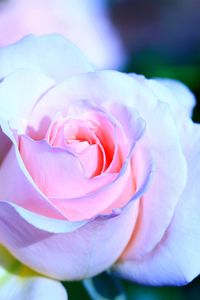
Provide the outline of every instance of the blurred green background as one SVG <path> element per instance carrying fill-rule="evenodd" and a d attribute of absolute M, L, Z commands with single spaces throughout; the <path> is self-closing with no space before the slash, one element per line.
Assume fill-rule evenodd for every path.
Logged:
<path fill-rule="evenodd" d="M 190 87 L 196 96 L 197 102 L 193 117 L 194 121 L 200 122 L 200 0 L 110 0 L 108 2 L 109 16 L 123 43 L 126 54 L 126 62 L 121 71 L 130 72 L 134 72 L 145 75 L 147 77 L 165 77 L 174 78 L 180 80 Z M 113 293 L 112 283 L 110 286 L 110 293 L 108 290 L 104 298 L 98 299 L 106 299 L 149 300 L 200 300 L 200 278 L 196 278 L 193 282 L 183 287 L 153 287 L 137 285 L 124 280 L 121 281 L 121 286 L 126 295 L 125 298 L 117 298 Z M 81 282 L 74 283 L 65 283 L 70 299 L 82 299 L 87 300 L 91 299 L 87 294 Z M 106 285 L 102 285 L 102 291 L 108 288 Z"/>

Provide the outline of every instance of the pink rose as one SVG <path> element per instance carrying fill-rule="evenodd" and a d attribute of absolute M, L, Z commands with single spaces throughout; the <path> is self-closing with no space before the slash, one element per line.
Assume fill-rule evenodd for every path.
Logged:
<path fill-rule="evenodd" d="M 123 65 L 125 58 L 124 50 L 121 42 L 109 19 L 106 0 L 78 0 L 74 1 L 68 0 L 7 0 L 0 4 L 0 47 L 17 41 L 26 35 L 31 33 L 39 35 L 50 33 L 59 33 L 70 39 L 74 43 L 85 53 L 98 68 L 118 68 Z"/>
<path fill-rule="evenodd" d="M 1 242 L 19 260 L 33 269 L 53 278 L 65 280 L 75 280 L 93 276 L 112 266 L 114 271 L 129 279 L 148 284 L 184 284 L 199 274 L 200 268 L 199 183 L 199 144 L 200 134 L 199 125 L 193 123 L 190 118 L 195 99 L 188 89 L 180 83 L 168 80 L 148 80 L 138 75 L 128 75 L 113 71 L 95 71 L 79 50 L 62 37 L 55 35 L 37 37 L 31 36 L 27 37 L 16 44 L 0 50 L 0 116 L 1 120 L 0 211 L 0 232 Z"/>

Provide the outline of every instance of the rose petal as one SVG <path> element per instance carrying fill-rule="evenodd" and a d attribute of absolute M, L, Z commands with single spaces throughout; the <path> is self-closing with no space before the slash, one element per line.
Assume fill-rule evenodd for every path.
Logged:
<path fill-rule="evenodd" d="M 50 88 L 54 85 L 54 81 L 39 73 L 28 70 L 18 70 L 7 77 L 1 82 L 0 87 L 0 116 L 5 119 L 22 118 L 28 115 L 33 108 L 34 105 L 40 97 L 43 94 Z"/>
<path fill-rule="evenodd" d="M 117 178 L 116 174 L 109 174 L 101 178 L 100 182 L 103 183 L 102 186 L 95 190 L 76 198 L 50 198 L 51 202 L 62 211 L 63 214 L 70 220 L 77 221 L 91 218 L 105 211 L 109 207 L 113 204 L 113 208 L 115 208 L 115 202 L 122 198 L 125 203 L 126 203 L 130 200 L 134 193 L 134 184 L 131 178 L 130 166 L 126 168 L 126 171 L 121 174 Z M 89 185 L 92 187 L 98 187 L 97 185 L 99 180 L 94 178 Z M 129 186 L 127 186 L 127 182 L 129 182 Z"/>
<path fill-rule="evenodd" d="M 181 196 L 172 221 L 164 236 L 158 245 L 152 252 L 140 259 L 138 259 L 131 254 L 133 248 L 129 247 L 129 251 L 124 254 L 115 269 L 123 276 L 127 278 L 144 284 L 163 285 L 182 285 L 188 283 L 199 274 L 200 266 L 199 256 L 200 250 L 200 239 L 199 241 L 200 231 L 199 219 L 200 211 L 199 201 L 200 187 L 199 183 L 200 169 L 199 159 L 200 131 L 200 126 L 190 123 L 186 119 L 185 130 L 185 145 L 184 150 L 188 165 L 188 179 L 187 184 Z"/>
<path fill-rule="evenodd" d="M 161 79 L 161 78 L 154 80 L 148 80 L 142 76 L 137 76 L 132 74 L 136 80 L 138 80 L 144 85 L 151 89 L 157 98 L 169 104 L 170 111 L 176 123 L 177 128 L 179 131 L 180 135 L 184 135 L 184 131 L 183 126 L 184 118 L 187 116 L 191 117 L 194 106 L 196 101 L 194 96 L 190 90 L 182 83 L 175 80 L 167 79 Z"/>
<path fill-rule="evenodd" d="M 120 255 L 128 241 L 136 221 L 137 213 L 137 202 L 134 202 L 119 215 L 111 216 L 105 219 L 99 218 L 92 220 L 76 230 L 64 233 L 49 233 L 49 222 L 46 222 L 47 218 L 39 217 L 35 223 L 35 226 L 31 225 L 33 219 L 30 212 L 26 212 L 26 219 L 24 219 L 24 209 L 14 206 L 13 204 L 1 201 L 0 204 L 0 240 L 9 250 L 9 251 L 21 261 L 35 270 L 52 277 L 64 280 L 74 280 L 92 276 L 103 271 L 112 265 Z M 58 221 L 63 223 L 65 227 L 66 221 Z M 35 221 L 38 215 L 34 215 Z M 41 226 L 47 229 L 39 229 Z"/>
<path fill-rule="evenodd" d="M 113 102 L 118 102 L 125 105 L 129 102 L 133 107 L 135 103 L 136 105 L 135 109 L 137 110 L 138 104 L 136 100 L 141 87 L 128 76 L 114 71 L 104 71 L 100 72 L 94 72 L 73 77 L 59 84 L 54 88 L 39 101 L 35 107 L 29 120 L 29 124 L 37 131 L 41 122 L 44 120 L 44 116 L 48 119 L 50 124 L 57 112 L 61 112 L 66 117 L 71 104 L 81 100 L 86 99 L 92 103 L 99 104 L 103 102 L 107 103 L 108 101 Z M 45 133 L 49 125 L 47 121 L 45 129 L 44 123 L 41 129 Z M 150 98 L 153 98 L 155 103 L 155 98 L 152 94 Z M 116 93 L 112 94 L 114 90 Z"/>
<path fill-rule="evenodd" d="M 20 136 L 20 153 L 27 169 L 36 184 L 44 194 L 50 198 L 61 198 L 68 197 L 72 199 L 86 195 L 91 191 L 95 191 L 111 181 L 116 177 L 116 174 L 108 174 L 107 176 L 99 177 L 95 177 L 91 180 L 86 177 L 83 167 L 77 157 L 63 148 L 52 147 L 44 141 L 35 141 L 25 136 Z M 30 157 L 34 157 L 34 160 L 31 160 Z"/>
<path fill-rule="evenodd" d="M 108 213 L 112 210 L 121 211 L 133 201 L 142 198 L 149 187 L 150 182 L 151 183 L 155 170 L 154 162 L 152 154 L 149 150 L 142 146 L 140 142 L 136 144 L 134 150 L 134 154 L 131 159 L 131 175 L 128 179 L 121 195 L 108 207 L 106 209 L 103 213 Z M 130 187 L 132 184 L 134 187 L 134 192 L 128 202 L 127 201 L 128 195 L 128 191 L 130 191 Z"/>
<path fill-rule="evenodd" d="M 51 34 L 38 37 L 30 35 L 17 42 L 16 44 L 2 48 L 0 50 L 0 63 L 1 67 L 0 72 L 0 78 L 3 78 L 10 73 L 18 69 L 24 68 L 39 72 L 51 78 L 57 82 L 61 81 L 70 76 L 84 72 L 88 72 L 93 70 L 93 69 L 80 50 L 65 38 L 57 34 Z"/>
<path fill-rule="evenodd" d="M 0 245 L 0 291 L 1 299 L 4 300 L 28 299 L 35 300 L 41 300 L 46 299 L 53 300 L 57 299 L 60 300 L 67 300 L 67 295 L 65 290 L 61 283 L 55 281 L 51 279 L 45 278 L 35 273 L 26 267 L 22 265 L 17 261 Z"/>
<path fill-rule="evenodd" d="M 191 118 L 193 109 L 196 103 L 195 97 L 188 87 L 179 81 L 170 79 L 157 78 L 156 81 L 157 81 L 168 88 L 170 91 L 178 101 L 179 105 L 183 107 L 187 113 L 190 118 Z M 166 102 L 167 100 L 169 98 L 166 98 Z"/>
<path fill-rule="evenodd" d="M 62 147 L 71 152 L 79 159 L 84 169 L 84 173 L 87 178 L 93 177 L 100 174 L 104 168 L 105 162 L 105 156 L 103 148 L 99 140 L 96 135 L 95 131 L 90 126 L 100 126 L 97 123 L 93 124 L 86 118 L 82 120 L 78 119 L 77 117 L 73 119 L 69 117 L 70 118 L 64 118 L 60 117 L 52 121 L 45 136 L 45 140 L 53 147 Z"/>
<path fill-rule="evenodd" d="M 155 165 L 155 172 L 150 185 L 141 202 L 140 213 L 140 218 L 138 221 L 137 233 L 133 233 L 132 242 L 128 245 L 134 245 L 134 255 L 138 256 L 138 258 L 151 251 L 161 239 L 172 218 L 176 206 L 186 183 L 186 164 L 181 147 L 181 143 L 177 135 L 177 131 L 168 109 L 168 108 L 164 103 L 160 103 L 154 110 L 151 121 L 150 118 L 147 122 L 151 127 L 150 140 L 145 141 L 145 145 L 153 150 Z M 149 236 L 149 232 L 153 232 L 153 234 Z M 159 128 L 157 124 L 161 124 Z M 160 145 L 162 140 L 162 148 Z"/>
<path fill-rule="evenodd" d="M 1 165 L 0 172 L 0 180 L 1 184 L 0 189 L 0 200 L 3 200 L 4 196 L 8 200 L 9 200 L 23 207 L 30 209 L 35 212 L 51 217 L 58 218 L 63 218 L 63 216 L 42 193 L 37 187 L 28 173 L 19 154 L 15 139 L 13 138 L 12 133 L 4 120 L 0 120 L 1 126 L 7 137 L 9 137 L 13 144 L 4 160 Z"/>
<path fill-rule="evenodd" d="M 36 184 L 44 194 L 48 197 L 77 197 L 81 192 L 81 195 L 86 193 L 85 189 L 86 187 L 85 185 L 87 180 L 84 176 L 83 168 L 79 160 L 71 153 L 61 148 L 52 147 L 45 141 L 36 141 L 32 140 L 25 136 L 20 136 L 20 144 L 19 146 L 21 155 L 25 165 L 31 176 Z"/>
<path fill-rule="evenodd" d="M 85 174 L 87 178 L 90 178 L 96 174 L 100 174 L 103 164 L 103 158 L 101 150 L 100 152 L 100 147 L 97 145 L 92 145 L 88 147 L 80 153 L 79 152 L 78 156 L 84 169 Z"/>
<path fill-rule="evenodd" d="M 131 108 L 126 106 L 123 104 L 111 102 L 108 101 L 103 104 L 104 109 L 110 113 L 108 114 L 115 118 L 115 121 L 117 121 L 117 126 L 118 126 L 120 130 L 120 134 L 117 139 L 124 142 L 119 144 L 121 144 L 121 149 L 124 155 L 124 157 L 126 157 L 134 146 L 134 142 L 133 137 L 135 137 L 135 141 L 139 139 L 143 134 L 145 130 L 146 126 L 146 123 L 141 117 L 137 111 Z"/>

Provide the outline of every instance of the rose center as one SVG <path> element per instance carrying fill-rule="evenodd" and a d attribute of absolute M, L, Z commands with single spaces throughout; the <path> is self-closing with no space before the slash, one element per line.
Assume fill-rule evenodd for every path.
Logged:
<path fill-rule="evenodd" d="M 60 117 L 51 123 L 45 137 L 46 141 L 53 147 L 62 147 L 73 153 L 80 161 L 84 169 L 86 176 L 90 178 L 101 174 L 105 172 L 108 173 L 118 172 L 121 167 L 122 161 L 117 152 L 118 148 L 115 138 L 115 129 L 112 123 L 107 119 L 99 115 L 95 115 L 95 119 L 83 118 L 85 119 L 65 118 Z M 114 158 L 116 162 L 113 162 Z"/>

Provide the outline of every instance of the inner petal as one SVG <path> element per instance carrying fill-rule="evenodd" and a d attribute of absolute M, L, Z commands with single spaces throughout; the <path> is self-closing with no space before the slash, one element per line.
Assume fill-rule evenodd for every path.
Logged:
<path fill-rule="evenodd" d="M 73 151 L 78 157 L 84 168 L 86 177 L 90 178 L 95 176 L 100 175 L 104 168 L 105 164 L 105 155 L 104 150 L 98 138 L 93 130 L 94 124 L 88 121 L 76 120 L 70 120 L 65 123 L 64 134 L 66 142 L 66 147 L 72 149 Z"/>
<path fill-rule="evenodd" d="M 91 144 L 95 144 L 96 140 L 95 135 L 91 128 L 89 127 L 91 126 L 89 122 L 75 119 L 74 119 L 67 120 L 64 126 L 64 133 L 65 139 L 67 144 L 70 144 L 74 142 L 82 142 L 87 141 L 91 146 Z"/>
<path fill-rule="evenodd" d="M 103 156 L 100 148 L 99 145 L 95 144 L 90 146 L 89 146 L 84 150 L 83 150 L 80 152 L 78 154 L 79 159 L 85 171 L 86 178 L 87 177 L 89 178 L 100 175 L 102 171 L 103 160 Z"/>
<path fill-rule="evenodd" d="M 120 129 L 117 125 L 117 122 L 108 114 L 102 110 L 95 110 L 95 107 L 93 111 L 92 108 L 87 114 L 88 118 L 93 118 L 98 125 L 95 129 L 95 133 L 98 138 L 100 141 L 105 153 L 106 163 L 104 168 L 103 173 L 110 173 L 119 172 L 122 166 L 124 158 L 122 155 L 121 146 L 122 143 L 123 145 L 123 136 Z"/>
<path fill-rule="evenodd" d="M 89 178 L 100 175 L 104 169 L 106 164 L 105 159 L 105 155 L 104 150 L 100 142 L 93 129 L 97 125 L 88 120 L 84 120 L 68 118 L 63 118 L 61 117 L 57 119 L 50 125 L 45 138 L 50 145 L 56 147 L 63 147 L 74 154 L 78 158 L 82 165 L 84 169 L 86 178 Z"/>

